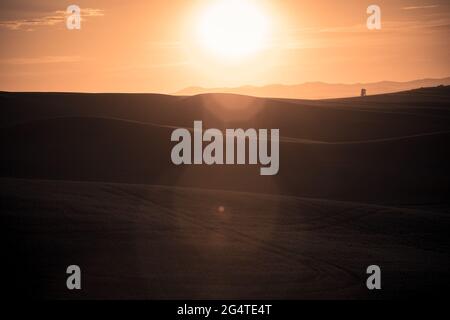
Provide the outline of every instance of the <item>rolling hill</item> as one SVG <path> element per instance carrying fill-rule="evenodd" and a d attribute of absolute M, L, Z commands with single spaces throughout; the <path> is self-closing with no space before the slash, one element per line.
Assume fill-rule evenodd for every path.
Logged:
<path fill-rule="evenodd" d="M 2 153 L 0 164 L 1 223 L 6 240 L 1 242 L 3 289 L 14 297 L 73 299 L 135 298 L 144 299 L 364 299 L 437 297 L 450 288 L 448 281 L 450 213 L 449 197 L 450 173 L 450 87 L 435 87 L 375 96 L 326 100 L 269 99 L 227 94 L 208 94 L 186 97 L 146 94 L 0 93 L 0 146 Z M 259 165 L 197 166 L 175 166 L 170 162 L 171 132 L 178 127 L 191 128 L 194 120 L 202 120 L 205 128 L 280 128 L 280 170 L 277 176 L 259 176 Z M 82 271 L 82 290 L 75 292 L 65 289 L 66 266 L 78 264 Z M 382 290 L 374 292 L 366 289 L 366 268 L 374 263 L 382 268 Z"/>

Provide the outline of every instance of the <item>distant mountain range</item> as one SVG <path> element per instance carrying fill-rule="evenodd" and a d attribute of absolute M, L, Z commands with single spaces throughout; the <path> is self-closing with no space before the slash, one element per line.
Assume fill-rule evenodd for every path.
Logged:
<path fill-rule="evenodd" d="M 230 88 L 215 88 L 189 87 L 175 93 L 177 95 L 193 95 L 205 93 L 229 93 L 262 97 L 290 98 L 295 99 L 317 99 L 338 98 L 358 96 L 364 87 L 367 91 L 367 95 L 381 94 L 409 90 L 424 87 L 433 87 L 441 85 L 450 85 L 450 77 L 438 79 L 422 79 L 405 82 L 384 81 L 369 83 L 341 84 L 332 84 L 320 82 L 311 82 L 295 85 L 270 85 L 258 87 L 259 86 L 246 86 Z"/>

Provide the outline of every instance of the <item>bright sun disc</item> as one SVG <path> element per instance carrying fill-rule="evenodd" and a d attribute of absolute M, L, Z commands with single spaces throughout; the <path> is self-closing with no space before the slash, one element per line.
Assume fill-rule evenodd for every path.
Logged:
<path fill-rule="evenodd" d="M 220 57 L 233 59 L 246 57 L 263 49 L 267 43 L 268 33 L 268 22 L 266 17 L 260 9 L 252 3 L 241 0 L 224 0 L 217 1 L 205 10 L 200 18 L 198 29 L 198 34 L 201 44 L 209 51 Z"/>

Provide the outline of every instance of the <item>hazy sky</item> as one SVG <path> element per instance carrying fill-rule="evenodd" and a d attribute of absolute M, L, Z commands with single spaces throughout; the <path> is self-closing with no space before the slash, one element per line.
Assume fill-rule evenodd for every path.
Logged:
<path fill-rule="evenodd" d="M 133 1 L 103 0 L 95 1 L 16 0 L 0 2 L 0 90 L 19 91 L 157 92 L 171 93 L 188 86 L 200 86 L 213 87 L 272 84 L 276 83 L 291 84 L 313 81 L 340 83 L 367 82 L 385 80 L 403 81 L 428 77 L 445 77 L 450 75 L 449 53 L 450 49 L 450 3 L 446 0 L 396 0 L 374 1 L 352 0 L 343 1 L 323 0 L 241 0 L 250 4 L 248 24 L 238 17 L 224 20 L 208 14 L 215 3 L 225 0 L 139 0 Z M 233 44 L 233 38 L 210 38 L 215 26 L 205 26 L 208 17 L 226 24 L 225 28 L 242 30 L 244 44 L 249 44 L 245 37 L 256 38 L 251 32 L 261 37 L 258 48 L 249 53 L 229 59 L 221 54 L 228 53 L 222 44 Z M 81 30 L 67 30 L 65 11 L 69 4 L 77 4 L 82 10 Z M 367 6 L 377 4 L 381 7 L 382 30 L 367 30 Z M 261 16 L 264 20 L 265 33 L 261 36 L 256 29 Z M 199 34 L 206 34 L 207 41 Z"/>

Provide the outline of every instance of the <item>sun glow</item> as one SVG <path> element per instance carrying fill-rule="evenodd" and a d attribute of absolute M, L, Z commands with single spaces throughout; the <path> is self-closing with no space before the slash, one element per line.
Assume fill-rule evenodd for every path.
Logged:
<path fill-rule="evenodd" d="M 199 20 L 197 32 L 198 39 L 201 45 L 208 51 L 216 56 L 221 58 L 234 60 L 248 57 L 262 50 L 266 47 L 268 41 L 269 25 L 268 17 L 264 13 L 261 8 L 252 2 L 243 0 L 216 0 L 203 11 Z"/>

